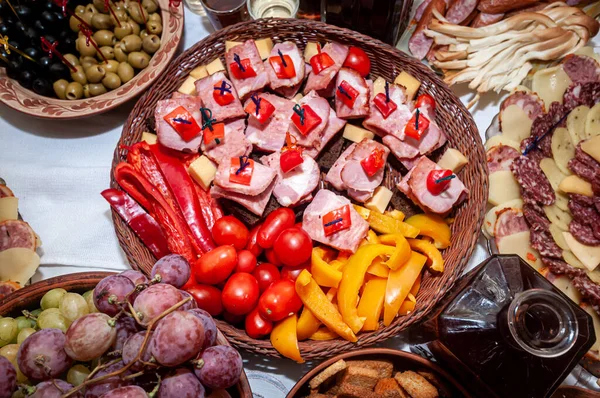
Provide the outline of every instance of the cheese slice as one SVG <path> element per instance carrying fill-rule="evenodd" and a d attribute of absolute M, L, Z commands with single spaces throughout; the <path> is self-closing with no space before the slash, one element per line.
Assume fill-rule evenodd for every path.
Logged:
<path fill-rule="evenodd" d="M 216 73 L 217 72 L 221 71 L 225 71 L 225 68 L 223 64 L 219 58 L 218 58 L 206 65 L 206 69 L 208 74 L 211 75 Z"/>
<path fill-rule="evenodd" d="M 564 211 L 559 208 L 555 204 L 548 206 L 543 206 L 543 210 L 550 222 L 556 225 L 556 226 L 564 231 L 568 231 L 570 222 L 572 221 L 572 217 L 568 211 Z"/>
<path fill-rule="evenodd" d="M 266 38 L 264 39 L 260 39 L 255 41 L 259 54 L 262 60 L 267 60 L 265 59 L 269 58 L 271 52 L 274 45 L 272 39 L 270 38 Z"/>
<path fill-rule="evenodd" d="M 318 53 L 318 44 L 315 42 L 308 42 L 306 45 L 304 52 L 304 59 L 306 63 L 310 63 L 311 58 Z"/>
<path fill-rule="evenodd" d="M 244 42 L 236 41 L 226 41 L 225 44 L 225 50 L 226 52 L 230 50 L 232 48 L 238 45 L 242 45 L 243 43 Z"/>
<path fill-rule="evenodd" d="M 524 231 L 518 233 L 506 236 L 498 240 L 497 244 L 498 250 L 500 254 L 517 254 L 524 260 L 534 268 L 539 271 L 543 266 L 539 253 L 530 246 L 530 231 Z"/>
<path fill-rule="evenodd" d="M 346 124 L 344 130 L 343 137 L 351 141 L 359 143 L 365 138 L 372 139 L 374 138 L 374 133 L 365 129 L 359 127 L 351 124 Z"/>
<path fill-rule="evenodd" d="M 26 248 L 10 248 L 0 252 L 0 281 L 11 281 L 16 282 L 24 286 L 35 273 L 40 264 L 40 259 L 36 252 Z"/>
<path fill-rule="evenodd" d="M 208 190 L 211 184 L 215 177 L 217 170 L 216 165 L 209 159 L 203 155 L 199 157 L 199 158 L 192 162 L 188 168 L 188 172 L 193 179 L 205 190 Z"/>
<path fill-rule="evenodd" d="M 149 145 L 153 145 L 157 143 L 157 136 L 158 135 L 147 132 L 143 132 L 141 141 L 143 141 L 149 144 Z"/>
<path fill-rule="evenodd" d="M 393 83 L 405 87 L 408 100 L 412 100 L 417 92 L 421 84 L 422 83 L 411 75 L 404 71 L 402 71 L 396 78 Z"/>
<path fill-rule="evenodd" d="M 600 162 L 600 134 L 587 140 L 581 143 L 580 146 L 582 150 L 593 158 L 598 162 Z"/>
<path fill-rule="evenodd" d="M 495 146 L 502 145 L 508 146 L 520 151 L 520 146 L 519 142 L 513 140 L 502 134 L 491 137 L 485 142 L 484 146 L 487 151 Z"/>
<path fill-rule="evenodd" d="M 580 48 L 575 52 L 575 54 L 580 55 L 584 55 L 595 59 L 599 64 L 600 62 L 600 55 L 595 52 L 593 47 L 589 46 L 585 46 Z"/>
<path fill-rule="evenodd" d="M 568 166 L 569 161 L 575 156 L 575 148 L 572 143 L 570 134 L 566 128 L 559 127 L 555 129 L 551 139 L 551 148 L 554 159 L 558 168 L 566 175 L 570 175 L 572 174 Z"/>
<path fill-rule="evenodd" d="M 448 169 L 452 170 L 455 174 L 461 171 L 464 166 L 468 163 L 468 159 L 459 151 L 453 148 L 448 148 L 446 151 L 437 163 L 438 165 L 444 169 Z"/>
<path fill-rule="evenodd" d="M 494 228 L 498 215 L 503 209 L 510 208 L 519 210 L 523 208 L 523 199 L 514 199 L 496 206 L 490 209 L 486 214 L 484 220 L 484 231 L 488 237 L 494 237 Z"/>
<path fill-rule="evenodd" d="M 504 136 L 516 142 L 520 142 L 531 135 L 532 120 L 528 116 L 519 106 L 513 104 L 505 108 L 500 114 L 500 120 L 501 130 Z"/>
<path fill-rule="evenodd" d="M 588 113 L 586 118 L 585 131 L 586 139 L 592 138 L 600 135 L 600 104 L 597 104 L 592 107 Z"/>
<path fill-rule="evenodd" d="M 559 188 L 562 192 L 567 193 L 579 194 L 591 197 L 593 196 L 593 192 L 591 184 L 588 182 L 575 175 L 571 175 L 564 178 L 560 183 Z"/>
<path fill-rule="evenodd" d="M 489 177 L 489 193 L 488 200 L 492 205 L 496 206 L 509 201 L 520 198 L 520 189 L 518 184 L 511 171 L 502 170 L 491 173 Z"/>
<path fill-rule="evenodd" d="M 557 66 L 540 70 L 534 74 L 532 81 L 532 90 L 537 93 L 544 103 L 548 110 L 552 102 L 556 101 L 562 104 L 564 94 L 567 88 L 573 83 L 562 67 L 562 65 Z"/>
<path fill-rule="evenodd" d="M 568 245 L 565 240 L 562 234 L 565 231 L 562 229 L 554 223 L 551 223 L 549 227 L 549 231 L 554 241 L 562 250 L 566 251 L 570 250 Z"/>
<path fill-rule="evenodd" d="M 560 170 L 553 158 L 543 158 L 540 162 L 540 167 L 548 179 L 552 187 L 555 191 L 559 189 L 559 186 L 562 180 L 567 176 Z"/>
<path fill-rule="evenodd" d="M 373 97 L 374 97 L 381 93 L 385 94 L 385 85 L 386 81 L 385 79 L 381 77 L 377 77 L 377 78 L 373 83 Z"/>
<path fill-rule="evenodd" d="M 571 300 L 577 304 L 581 303 L 581 295 L 577 289 L 573 286 L 571 281 L 569 277 L 563 275 L 558 277 L 551 283 L 555 286 L 571 299 Z"/>
<path fill-rule="evenodd" d="M 577 257 L 569 250 L 563 250 L 562 252 L 562 256 L 566 263 L 576 268 L 581 269 L 585 269 L 585 267 Z M 563 239 L 564 241 L 564 236 Z"/>
<path fill-rule="evenodd" d="M 581 262 L 589 271 L 593 271 L 600 263 L 600 246 L 590 246 L 584 245 L 578 241 L 573 237 L 571 233 L 567 232 L 562 232 L 565 240 L 571 251 Z"/>
<path fill-rule="evenodd" d="M 588 106 L 582 105 L 575 108 L 571 111 L 567 117 L 567 121 L 566 125 L 572 142 L 573 146 L 575 146 L 581 141 L 586 139 L 585 131 L 585 127 L 588 113 L 589 113 L 590 109 Z"/>
<path fill-rule="evenodd" d="M 373 197 L 366 202 L 365 203 L 365 207 L 373 211 L 377 211 L 380 213 L 384 213 L 393 195 L 393 192 L 384 186 L 380 186 L 375 189 Z"/>
<path fill-rule="evenodd" d="M 194 82 L 198 79 L 196 79 L 192 76 L 188 76 L 186 79 L 178 89 L 177 91 L 180 93 L 188 95 L 193 95 L 193 96 L 197 95 L 197 93 Z"/>
<path fill-rule="evenodd" d="M 0 198 L 0 222 L 7 220 L 18 220 L 18 198 L 13 196 L 11 197 L 6 197 Z"/>
<path fill-rule="evenodd" d="M 207 67 L 206 65 L 202 65 L 195 68 L 191 71 L 190 70 L 190 75 L 196 79 L 201 79 L 208 76 Z"/>

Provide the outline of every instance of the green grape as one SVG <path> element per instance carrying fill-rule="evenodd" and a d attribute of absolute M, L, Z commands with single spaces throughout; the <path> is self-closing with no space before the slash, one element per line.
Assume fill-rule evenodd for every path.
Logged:
<path fill-rule="evenodd" d="M 18 332 L 18 324 L 16 320 L 10 317 L 5 317 L 0 320 L 0 347 L 3 347 L 7 345 L 12 343 L 16 343 Z"/>
<path fill-rule="evenodd" d="M 24 316 L 20 316 L 14 319 L 16 320 L 18 325 L 18 329 L 21 330 L 27 328 L 31 328 L 35 327 L 35 321 Z"/>
<path fill-rule="evenodd" d="M 91 296 L 93 293 L 93 289 L 87 291 L 82 294 L 82 297 L 87 300 L 89 296 Z"/>
<path fill-rule="evenodd" d="M 24 383 L 27 381 L 27 377 L 20 371 L 17 361 L 17 357 L 19 346 L 18 344 L 10 344 L 0 348 L 0 355 L 8 359 L 13 365 L 17 372 L 17 379 L 18 383 Z"/>
<path fill-rule="evenodd" d="M 40 329 L 56 328 L 66 332 L 71 322 L 56 308 L 52 308 L 43 311 L 38 318 L 38 325 Z"/>
<path fill-rule="evenodd" d="M 17 339 L 17 344 L 21 344 L 24 340 L 32 334 L 36 332 L 36 330 L 32 328 L 24 328 L 19 331 Z"/>
<path fill-rule="evenodd" d="M 25 389 L 18 389 L 12 394 L 11 398 L 27 398 L 26 394 L 24 390 Z"/>
<path fill-rule="evenodd" d="M 74 386 L 78 386 L 84 382 L 87 376 L 91 373 L 90 369 L 83 365 L 77 364 L 69 369 L 66 380 L 69 383 Z"/>
<path fill-rule="evenodd" d="M 58 308 L 60 300 L 67 292 L 65 289 L 60 288 L 56 288 L 48 291 L 42 298 L 40 303 L 43 310 L 51 308 Z"/>
<path fill-rule="evenodd" d="M 96 308 L 93 298 L 93 290 L 91 290 L 84 293 L 83 296 L 87 302 L 89 313 L 95 313 L 100 311 Z"/>
<path fill-rule="evenodd" d="M 89 313 L 88 305 L 85 299 L 80 295 L 76 293 L 66 293 L 61 299 L 59 304 L 59 308 L 62 314 L 71 322 Z"/>

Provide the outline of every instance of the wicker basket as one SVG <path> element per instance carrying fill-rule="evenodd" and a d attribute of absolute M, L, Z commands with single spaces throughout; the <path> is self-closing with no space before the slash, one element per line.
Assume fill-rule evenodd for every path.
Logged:
<path fill-rule="evenodd" d="M 337 41 L 345 44 L 358 46 L 365 50 L 372 60 L 372 76 L 382 76 L 391 81 L 401 71 L 406 71 L 421 81 L 420 93 L 430 93 L 438 103 L 436 121 L 449 137 L 449 145 L 468 155 L 469 162 L 460 174 L 461 179 L 470 191 L 470 199 L 458 208 L 452 228 L 451 246 L 443 252 L 446 268 L 443 274 L 435 277 L 426 274 L 419 292 L 415 311 L 408 316 L 398 318 L 389 326 L 370 333 L 360 333 L 357 344 L 340 339 L 327 341 L 308 341 L 299 343 L 302 355 L 306 360 L 324 358 L 347 351 L 374 344 L 395 335 L 412 324 L 421 320 L 444 295 L 462 273 L 474 248 L 482 224 L 488 192 L 487 170 L 484 150 L 474 121 L 460 101 L 438 77 L 421 63 L 396 49 L 379 41 L 349 30 L 306 20 L 268 19 L 234 25 L 219 31 L 199 42 L 176 59 L 165 73 L 137 103 L 125 125 L 122 136 L 115 151 L 113 167 L 126 159 L 127 152 L 126 147 L 140 140 L 143 131 L 147 129 L 146 120 L 152 117 L 157 101 L 166 98 L 175 91 L 194 67 L 211 61 L 225 52 L 225 41 L 270 37 L 275 41 L 293 40 L 302 50 L 308 41 Z M 113 218 L 117 235 L 132 267 L 149 273 L 155 260 L 152 255 L 129 227 L 113 211 Z M 261 354 L 280 357 L 268 340 L 258 340 L 248 337 L 244 331 L 219 320 L 219 327 L 233 345 Z M 385 183 L 389 188 L 400 179 L 399 164 L 393 158 L 387 168 Z M 111 187 L 118 188 L 117 184 L 111 171 Z M 398 193 L 395 198 L 403 197 Z"/>

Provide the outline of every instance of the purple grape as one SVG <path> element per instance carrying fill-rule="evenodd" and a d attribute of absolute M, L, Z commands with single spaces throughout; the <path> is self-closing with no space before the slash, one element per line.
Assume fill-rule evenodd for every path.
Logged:
<path fill-rule="evenodd" d="M 118 388 L 128 386 L 133 383 L 129 380 L 123 380 L 119 377 L 131 374 L 129 369 L 119 376 L 113 376 L 107 379 L 100 381 L 96 384 L 91 384 L 86 391 L 85 398 L 98 398 L 107 392 Z M 111 365 L 104 369 L 100 370 L 92 380 L 114 372 L 124 367 L 123 361 L 120 361 Z"/>
<path fill-rule="evenodd" d="M 135 386 L 127 386 L 125 387 L 121 387 L 107 392 L 99 398 L 148 398 L 148 394 L 141 387 Z"/>
<path fill-rule="evenodd" d="M 123 302 L 126 296 L 132 292 L 135 288 L 134 284 L 131 280 L 124 276 L 118 275 L 111 275 L 101 280 L 94 289 L 93 297 L 96 308 L 101 312 L 113 317 L 121 310 L 121 305 L 117 302 Z M 130 297 L 130 302 L 133 302 L 131 295 Z"/>
<path fill-rule="evenodd" d="M 180 290 L 180 292 L 182 300 L 184 300 L 189 297 L 193 298 L 191 300 L 187 302 L 178 309 L 182 310 L 188 310 L 195 309 L 197 308 L 197 304 L 195 300 L 191 295 L 190 293 L 183 290 Z"/>
<path fill-rule="evenodd" d="M 171 285 L 163 283 L 159 283 L 151 286 L 141 292 L 135 299 L 133 306 L 142 325 L 146 326 L 156 317 L 182 300 L 181 295 L 178 289 Z"/>
<path fill-rule="evenodd" d="M 16 370 L 12 364 L 6 357 L 0 356 L 0 398 L 10 398 L 17 387 Z"/>
<path fill-rule="evenodd" d="M 127 270 L 122 272 L 121 271 L 120 275 L 126 277 L 132 281 L 136 286 L 141 284 L 145 284 L 150 283 L 148 279 L 145 275 L 138 271 L 134 270 Z"/>
<path fill-rule="evenodd" d="M 208 348 L 202 352 L 194 369 L 196 375 L 204 386 L 214 389 L 226 389 L 238 383 L 242 370 L 242 359 L 240 354 L 233 348 L 229 346 L 214 346 Z"/>
<path fill-rule="evenodd" d="M 136 321 L 129 315 L 126 313 L 117 319 L 115 327 L 116 329 L 116 338 L 111 348 L 113 351 L 122 350 L 124 344 L 127 339 L 138 331 L 138 327 Z"/>
<path fill-rule="evenodd" d="M 39 383 L 34 387 L 35 391 L 32 395 L 27 395 L 28 398 L 60 398 L 74 387 L 70 384 L 60 379 L 54 379 Z M 83 397 L 82 393 L 78 391 L 69 397 L 79 398 Z"/>
<path fill-rule="evenodd" d="M 17 356 L 17 361 L 21 372 L 31 380 L 36 381 L 42 381 L 58 377 L 70 367 L 72 363 L 72 359 L 68 356 L 64 348 L 65 346 L 66 336 L 60 329 L 49 329 L 41 330 L 31 335 L 20 345 Z"/>
<path fill-rule="evenodd" d="M 201 322 L 195 315 L 185 311 L 174 311 L 160 320 L 155 330 L 153 338 L 152 353 L 157 362 L 165 366 L 177 366 L 197 356 L 201 349 L 204 343 L 204 331 Z"/>
<path fill-rule="evenodd" d="M 146 331 L 141 331 L 130 336 L 124 343 L 122 351 L 122 359 L 124 364 L 127 365 L 135 359 L 139 352 L 146 334 Z M 152 354 L 153 332 L 150 332 L 151 334 L 145 350 L 142 356 L 141 361 L 148 362 L 152 359 Z M 141 371 L 145 366 L 141 363 L 136 363 L 129 368 L 135 371 Z"/>
<path fill-rule="evenodd" d="M 69 356 L 75 360 L 83 362 L 90 361 L 101 356 L 112 346 L 116 339 L 117 333 L 115 326 L 115 321 L 107 315 L 102 313 L 92 313 L 79 318 L 73 322 L 67 331 L 66 336 L 65 350 Z"/>
<path fill-rule="evenodd" d="M 179 368 L 174 373 L 169 375 L 162 380 L 158 393 L 158 398 L 170 398 L 174 397 L 181 398 L 205 398 L 205 389 L 193 372 L 185 368 Z"/>
<path fill-rule="evenodd" d="M 208 312 L 202 309 L 193 309 L 188 311 L 195 315 L 202 323 L 205 335 L 204 336 L 204 344 L 202 350 L 215 345 L 217 337 L 217 328 L 213 318 Z"/>
<path fill-rule="evenodd" d="M 182 256 L 177 254 L 169 254 L 158 260 L 154 265 L 151 272 L 151 278 L 154 279 L 158 274 L 160 277 L 160 282 L 170 284 L 180 289 L 189 279 L 191 274 L 191 270 L 189 262 Z"/>

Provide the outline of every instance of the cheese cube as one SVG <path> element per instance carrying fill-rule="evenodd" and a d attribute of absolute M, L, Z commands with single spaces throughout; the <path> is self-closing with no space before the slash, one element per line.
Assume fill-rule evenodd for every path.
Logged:
<path fill-rule="evenodd" d="M 567 232 L 563 232 L 563 236 L 567 244 L 573 253 L 589 271 L 593 271 L 600 263 L 600 246 L 590 246 L 584 245 L 576 240 L 571 233 Z"/>
<path fill-rule="evenodd" d="M 141 141 L 143 141 L 149 144 L 149 145 L 153 145 L 157 143 L 157 135 L 147 132 L 143 132 Z"/>
<path fill-rule="evenodd" d="M 375 189 L 373 197 L 366 202 L 365 203 L 365 207 L 370 210 L 374 211 L 378 211 L 380 213 L 384 213 L 393 195 L 393 192 L 384 186 L 380 186 Z"/>
<path fill-rule="evenodd" d="M 18 198 L 12 196 L 10 197 L 4 197 L 0 198 L 0 222 L 8 220 L 18 220 Z"/>
<path fill-rule="evenodd" d="M 178 89 L 177 91 L 180 93 L 190 95 L 197 95 L 197 94 L 194 82 L 197 80 L 192 76 L 188 76 L 186 79 Z"/>
<path fill-rule="evenodd" d="M 318 53 L 318 43 L 314 42 L 308 42 L 306 46 L 304 52 L 304 59 L 306 63 L 310 63 L 310 59 L 315 55 Z"/>
<path fill-rule="evenodd" d="M 449 169 L 456 173 L 460 172 L 464 166 L 468 163 L 468 159 L 459 151 L 453 148 L 449 148 L 443 155 L 437 164 L 441 167 L 445 169 Z"/>
<path fill-rule="evenodd" d="M 216 165 L 209 159 L 203 155 L 190 164 L 188 168 L 188 172 L 193 179 L 205 190 L 209 189 L 210 185 L 214 179 L 217 171 Z"/>
<path fill-rule="evenodd" d="M 373 86 L 373 95 L 374 97 L 381 93 L 385 94 L 385 79 L 381 77 L 379 77 L 374 81 Z"/>
<path fill-rule="evenodd" d="M 362 141 L 365 138 L 373 139 L 374 135 L 371 131 L 361 128 L 351 124 L 346 124 L 343 135 L 343 137 L 351 141 L 358 143 Z"/>
<path fill-rule="evenodd" d="M 244 42 L 234 41 L 226 41 L 225 44 L 225 50 L 226 52 L 230 50 L 232 48 L 238 45 L 242 45 L 243 43 Z"/>
<path fill-rule="evenodd" d="M 260 57 L 264 60 L 268 58 L 269 57 L 273 47 L 273 42 L 271 38 L 266 38 L 264 39 L 256 40 L 255 43 L 259 52 Z"/>
<path fill-rule="evenodd" d="M 408 100 L 412 100 L 417 92 L 421 84 L 418 80 L 406 72 L 402 71 L 395 79 L 394 84 L 400 85 L 406 87 L 406 93 Z"/>
<path fill-rule="evenodd" d="M 196 79 L 201 79 L 207 76 L 208 76 L 207 67 L 206 65 L 202 65 L 195 68 L 190 72 L 190 76 L 194 77 Z"/>
<path fill-rule="evenodd" d="M 585 141 L 580 144 L 583 151 L 592 157 L 597 161 L 600 162 L 600 135 L 598 135 Z"/>
<path fill-rule="evenodd" d="M 588 182 L 575 175 L 571 175 L 566 177 L 560 182 L 559 186 L 559 190 L 565 193 L 581 194 L 589 197 L 593 196 L 593 192 L 591 184 Z"/>
<path fill-rule="evenodd" d="M 225 68 L 223 64 L 219 58 L 218 58 L 206 65 L 206 69 L 208 74 L 211 75 L 217 72 L 221 71 L 225 71 Z"/>

